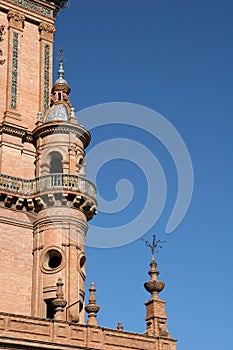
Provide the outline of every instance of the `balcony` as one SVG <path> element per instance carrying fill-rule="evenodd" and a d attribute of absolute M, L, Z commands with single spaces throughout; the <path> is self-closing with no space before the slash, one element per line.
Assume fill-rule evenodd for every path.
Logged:
<path fill-rule="evenodd" d="M 78 192 L 85 194 L 91 198 L 95 201 L 96 199 L 96 188 L 94 184 L 90 181 L 83 177 L 78 175 L 66 174 L 51 174 L 43 176 L 28 180 L 24 179 L 3 174 L 0 174 L 0 191 L 19 195 L 24 197 L 38 195 L 48 191 L 55 190 L 68 190 Z"/>

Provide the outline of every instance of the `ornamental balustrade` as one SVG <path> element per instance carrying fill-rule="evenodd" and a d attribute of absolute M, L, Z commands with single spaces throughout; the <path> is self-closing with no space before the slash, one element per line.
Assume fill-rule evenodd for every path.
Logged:
<path fill-rule="evenodd" d="M 47 191 L 57 189 L 64 189 L 76 191 L 86 194 L 95 200 L 96 198 L 96 188 L 94 184 L 90 181 L 82 176 L 69 174 L 51 174 L 43 176 L 28 180 L 3 174 L 0 174 L 0 190 L 2 190 L 25 196 L 38 194 Z"/>

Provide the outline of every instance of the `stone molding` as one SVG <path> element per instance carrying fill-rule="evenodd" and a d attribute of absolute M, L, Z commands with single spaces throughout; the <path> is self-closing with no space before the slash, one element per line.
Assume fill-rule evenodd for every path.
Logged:
<path fill-rule="evenodd" d="M 43 124 L 37 128 L 33 131 L 33 137 L 36 141 L 39 137 L 43 138 L 49 135 L 56 134 L 75 134 L 77 138 L 79 138 L 82 142 L 85 148 L 89 145 L 91 137 L 89 132 L 83 127 L 82 126 L 69 123 L 66 123 L 62 121 L 63 122 L 56 122 L 58 123 L 52 122 Z"/>
<path fill-rule="evenodd" d="M 6 224 L 14 226 L 16 226 L 24 228 L 33 229 L 33 225 L 32 222 L 20 220 L 18 219 L 10 218 L 10 221 L 8 217 L 6 217 L 0 216 L 0 223 Z"/>

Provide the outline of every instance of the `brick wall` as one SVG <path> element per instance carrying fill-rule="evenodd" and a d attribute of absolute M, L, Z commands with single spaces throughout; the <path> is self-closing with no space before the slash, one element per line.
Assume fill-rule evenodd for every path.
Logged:
<path fill-rule="evenodd" d="M 32 268 L 32 229 L 30 219 L 23 213 L 18 212 L 5 208 L 0 208 L 0 245 L 1 249 L 0 260 L 0 311 L 26 315 L 31 315 L 31 290 Z"/>

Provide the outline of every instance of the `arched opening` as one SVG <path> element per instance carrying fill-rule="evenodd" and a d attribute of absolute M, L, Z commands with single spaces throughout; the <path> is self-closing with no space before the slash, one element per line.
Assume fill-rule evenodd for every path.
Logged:
<path fill-rule="evenodd" d="M 51 156 L 50 165 L 50 174 L 61 173 L 63 172 L 63 166 L 62 161 L 63 159 L 60 153 L 58 152 L 53 152 L 49 155 Z"/>

